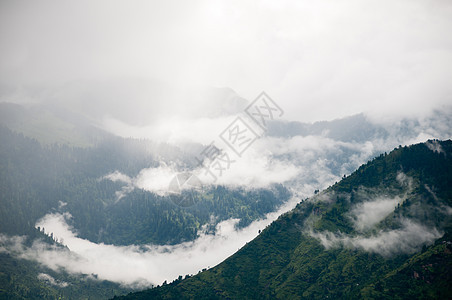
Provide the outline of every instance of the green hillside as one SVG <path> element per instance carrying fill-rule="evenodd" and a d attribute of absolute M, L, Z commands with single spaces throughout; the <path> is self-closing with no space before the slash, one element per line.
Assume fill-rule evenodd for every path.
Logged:
<path fill-rule="evenodd" d="M 452 299 L 452 247 L 451 243 L 452 213 L 452 141 L 443 142 L 435 141 L 396 149 L 388 154 L 382 154 L 330 188 L 301 203 L 292 211 L 283 215 L 264 230 L 260 235 L 218 266 L 194 276 L 152 289 L 122 297 L 122 299 L 364 299 Z"/>
<path fill-rule="evenodd" d="M 98 180 L 103 176 L 116 170 L 133 177 L 142 169 L 159 164 L 141 143 L 132 140 L 112 139 L 92 148 L 81 148 L 54 145 L 50 147 L 43 146 L 37 141 L 15 133 L 7 128 L 0 126 L 0 208 L 0 232 L 12 235 L 23 235 L 34 229 L 36 222 L 49 212 L 59 210 L 60 202 L 66 203 L 64 210 L 73 216 L 73 225 L 79 232 L 80 236 L 97 243 L 101 242 L 118 245 L 143 244 L 149 243 L 160 244 L 174 244 L 195 239 L 205 223 L 214 229 L 216 224 L 226 219 L 237 218 L 241 220 L 238 226 L 243 227 L 273 211 L 290 197 L 290 192 L 279 184 L 273 189 L 264 189 L 249 191 L 242 189 L 230 189 L 220 186 L 207 190 L 196 205 L 186 208 L 175 205 L 168 196 L 162 196 L 140 189 L 135 189 L 118 201 L 116 194 L 124 184 L 107 180 Z M 211 215 L 218 217 L 211 223 Z"/>
<path fill-rule="evenodd" d="M 78 276 L 68 274 L 64 272 L 56 272 L 44 267 L 38 263 L 30 260 L 16 258 L 4 252 L 0 252 L 0 299 L 104 299 L 112 296 L 118 293 L 127 293 L 133 289 L 125 288 L 116 283 L 98 280 L 89 276 L 78 275 Z"/>
<path fill-rule="evenodd" d="M 133 177 L 142 169 L 154 166 L 158 163 L 149 149 L 153 145 L 145 141 L 117 138 L 106 139 L 92 147 L 78 147 L 60 144 L 46 145 L 39 141 L 15 132 L 0 124 L 0 299 L 99 299 L 103 299 L 131 291 L 117 283 L 92 279 L 91 275 L 67 274 L 62 270 L 55 272 L 15 252 L 16 246 L 7 242 L 19 236 L 27 239 L 27 248 L 36 240 L 52 245 L 54 241 L 33 227 L 39 219 L 51 212 L 68 212 L 73 216 L 71 225 L 76 228 L 80 237 L 93 241 L 119 245 L 142 244 L 174 244 L 195 239 L 204 227 L 212 233 L 219 222 L 232 218 L 241 218 L 238 226 L 242 227 L 274 210 L 291 196 L 289 191 L 281 186 L 275 186 L 273 190 L 233 190 L 220 186 L 208 190 L 197 205 L 187 208 L 176 206 L 168 196 L 164 197 L 136 188 L 117 202 L 116 192 L 123 187 L 122 183 L 99 179 L 116 170 Z M 163 145 L 161 151 L 172 150 L 174 156 L 185 157 L 174 149 Z M 211 214 L 217 215 L 212 221 Z"/>
<path fill-rule="evenodd" d="M 4 102 L 0 104 L 0 124 L 9 128 L 15 132 L 23 134 L 25 136 L 35 139 L 44 145 L 61 144 L 79 147 L 93 147 L 97 140 L 104 139 L 109 135 L 107 133 L 88 125 L 89 123 L 82 116 L 52 107 L 47 107 L 38 105 L 26 107 L 16 104 Z"/>

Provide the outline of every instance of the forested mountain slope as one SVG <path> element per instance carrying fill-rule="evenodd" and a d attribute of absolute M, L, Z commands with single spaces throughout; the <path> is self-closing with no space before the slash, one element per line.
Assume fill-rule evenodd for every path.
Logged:
<path fill-rule="evenodd" d="M 383 154 L 362 166 L 350 176 L 312 198 L 298 204 L 294 210 L 283 215 L 263 231 L 260 235 L 218 266 L 194 276 L 159 287 L 123 297 L 123 299 L 291 299 L 349 299 L 353 298 L 382 299 L 446 299 L 452 297 L 452 237 L 452 141 L 434 141 L 396 149 L 388 154 Z"/>
<path fill-rule="evenodd" d="M 289 197 L 290 193 L 281 186 L 275 186 L 273 190 L 260 190 L 248 191 L 237 189 L 231 190 L 220 186 L 207 190 L 198 204 L 188 208 L 179 207 L 173 203 L 168 196 L 161 196 L 136 188 L 118 201 L 116 192 L 121 190 L 123 183 L 102 179 L 106 174 L 119 170 L 125 174 L 134 175 L 146 167 L 155 166 L 159 163 L 152 154 L 147 151 L 143 142 L 118 138 L 106 141 L 94 148 L 80 148 L 61 145 L 43 146 L 35 140 L 23 136 L 0 126 L 0 187 L 2 194 L 0 201 L 0 232 L 13 235 L 26 234 L 33 230 L 37 220 L 46 214 L 56 210 L 64 203 L 64 210 L 73 216 L 73 224 L 81 236 L 95 242 L 102 242 L 119 245 L 152 243 L 157 244 L 170 244 L 195 239 L 202 225 L 210 223 L 212 214 L 217 217 L 212 225 L 214 229 L 217 222 L 231 218 L 241 218 L 240 226 L 244 226 L 269 212 L 273 211 Z"/>
<path fill-rule="evenodd" d="M 159 155 L 166 155 L 169 160 L 177 158 L 182 161 L 187 158 L 187 154 L 176 147 L 164 144 L 158 145 L 149 141 L 126 139 L 106 135 L 88 147 L 76 146 L 72 143 L 52 144 L 31 138 L 0 124 L 0 298 L 15 299 L 57 299 L 61 297 L 72 299 L 102 299 L 132 290 L 117 283 L 99 280 L 91 274 L 70 274 L 62 270 L 56 272 L 22 255 L 22 248 L 16 249 L 18 245 L 31 246 L 35 240 L 50 248 L 59 247 L 49 235 L 53 235 L 47 227 L 45 233 L 35 228 L 37 221 L 49 213 L 68 213 L 72 216 L 71 224 L 80 237 L 99 243 L 119 245 L 146 244 L 175 244 L 197 238 L 200 231 L 214 231 L 217 223 L 230 218 L 240 218 L 242 227 L 274 210 L 291 195 L 283 186 L 275 186 L 273 190 L 232 190 L 220 186 L 207 190 L 199 204 L 185 209 L 174 204 L 168 196 L 162 196 L 140 189 L 132 190 L 119 200 L 116 192 L 123 190 L 124 183 L 104 179 L 105 175 L 118 171 L 133 177 L 143 169 L 159 165 Z M 212 213 L 217 217 L 212 219 Z"/>

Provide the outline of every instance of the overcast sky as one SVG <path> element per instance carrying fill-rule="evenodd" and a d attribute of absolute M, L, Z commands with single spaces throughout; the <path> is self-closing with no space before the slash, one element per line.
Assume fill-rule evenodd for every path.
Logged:
<path fill-rule="evenodd" d="M 418 115 L 451 103 L 452 53 L 452 2 L 445 0 L 418 1 L 215 1 L 41 1 L 1 0 L 0 5 L 0 78 L 3 88 L 8 85 L 57 85 L 76 80 L 91 80 L 96 81 L 137 78 L 167 83 L 173 86 L 200 86 L 229 87 L 250 101 L 264 90 L 284 108 L 287 118 L 303 121 L 330 119 L 365 111 L 374 114 Z"/>

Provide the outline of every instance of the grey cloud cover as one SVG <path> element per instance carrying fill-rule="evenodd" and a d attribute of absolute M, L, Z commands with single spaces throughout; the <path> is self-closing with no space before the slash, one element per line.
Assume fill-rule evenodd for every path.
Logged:
<path fill-rule="evenodd" d="M 423 115 L 451 103 L 452 53 L 451 19 L 452 3 L 443 0 L 425 1 L 332 1 L 321 2 L 303 1 L 189 1 L 95 1 L 39 1 L 7 0 L 0 3 L 0 79 L 3 102 L 29 94 L 26 90 L 47 87 L 41 100 L 48 98 L 57 89 L 67 91 L 60 95 L 77 94 L 83 98 L 87 86 L 101 86 L 110 80 L 143 78 L 152 82 L 157 86 L 224 86 L 233 88 L 247 99 L 253 99 L 260 91 L 265 90 L 282 104 L 290 120 L 310 121 L 335 118 L 365 111 L 377 117 Z M 168 97 L 158 97 L 158 93 L 147 94 L 139 87 L 133 85 L 126 93 L 140 103 L 151 101 L 155 107 L 163 105 Z M 81 83 L 74 92 L 68 83 Z M 116 88 L 114 83 L 104 89 Z"/>

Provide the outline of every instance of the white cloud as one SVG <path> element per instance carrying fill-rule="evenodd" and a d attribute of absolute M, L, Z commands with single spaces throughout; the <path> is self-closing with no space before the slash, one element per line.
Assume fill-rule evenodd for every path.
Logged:
<path fill-rule="evenodd" d="M 230 164 L 228 169 L 226 162 L 221 166 L 226 169 L 218 171 L 219 166 L 213 165 L 211 169 L 215 177 L 211 175 L 201 166 L 191 170 L 181 169 L 173 164 L 168 165 L 163 162 L 157 167 L 146 168 L 141 170 L 138 175 L 132 178 L 117 171 L 106 175 L 102 178 L 114 181 L 120 181 L 126 184 L 121 190 L 117 192 L 118 200 L 135 188 L 143 189 L 157 194 L 162 196 L 168 194 L 170 182 L 179 174 L 185 172 L 189 172 L 197 176 L 204 185 L 222 185 L 230 187 L 240 187 L 252 189 L 257 188 L 265 188 L 276 183 L 284 183 L 295 179 L 299 172 L 299 168 L 288 161 L 274 158 L 268 153 L 249 148 L 241 158 L 229 152 L 230 156 Z"/>
<path fill-rule="evenodd" d="M 100 179 L 106 180 L 110 180 L 114 182 L 121 182 L 125 184 L 120 191 L 115 192 L 118 200 L 119 200 L 136 188 L 147 190 L 161 196 L 167 195 L 169 191 L 169 186 L 171 181 L 176 175 L 180 173 L 174 165 L 167 165 L 163 162 L 157 167 L 153 167 L 142 169 L 136 177 L 130 177 L 117 171 L 104 176 Z"/>
<path fill-rule="evenodd" d="M 293 208 L 300 199 L 293 198 L 276 212 L 270 213 L 264 219 L 255 221 L 245 228 L 238 230 L 234 227 L 238 220 L 232 219 L 217 224 L 215 235 L 202 234 L 194 241 L 171 246 L 144 245 L 140 246 L 120 246 L 97 244 L 77 237 L 73 229 L 66 223 L 66 219 L 71 217 L 69 213 L 61 214 L 50 214 L 41 219 L 35 226 L 45 227 L 47 232 L 51 232 L 59 239 L 63 239 L 65 244 L 70 250 L 45 244 L 41 242 L 35 242 L 31 248 L 25 247 L 23 237 L 8 237 L 0 234 L 0 251 L 10 253 L 26 259 L 36 260 L 53 270 L 58 271 L 62 268 L 72 274 L 96 274 L 99 279 L 108 280 L 128 285 L 142 288 L 147 286 L 160 284 L 165 280 L 171 281 L 180 275 L 195 274 L 201 269 L 214 266 L 234 253 L 257 235 L 259 230 L 263 229 L 281 214 Z"/>
<path fill-rule="evenodd" d="M 118 194 L 118 198 L 122 197 L 136 187 L 141 188 L 162 195 L 166 195 L 171 181 L 176 175 L 182 172 L 190 172 L 196 175 L 205 185 L 216 184 L 234 187 L 264 188 L 275 183 L 283 183 L 288 186 L 301 190 L 306 194 L 310 194 L 316 189 L 323 189 L 337 181 L 345 174 L 349 174 L 361 165 L 378 154 L 404 143 L 402 135 L 395 132 L 384 138 L 380 137 L 360 142 L 345 142 L 332 139 L 322 135 L 295 136 L 287 138 L 263 136 L 259 138 L 239 157 L 217 136 L 212 140 L 206 139 L 221 150 L 229 154 L 231 162 L 228 169 L 226 163 L 221 164 L 225 169 L 220 172 L 214 164 L 211 169 L 216 177 L 217 181 L 201 167 L 196 167 L 192 169 L 181 167 L 171 161 L 161 162 L 159 167 L 146 168 L 140 171 L 138 175 L 132 178 L 118 172 L 109 174 L 103 178 L 114 180 L 120 180 L 126 184 Z M 195 157 L 202 159 L 201 150 L 193 154 L 192 162 L 196 164 Z M 402 178 L 403 174 L 398 174 L 398 181 L 407 180 Z"/>
<path fill-rule="evenodd" d="M 407 192 L 411 192 L 413 187 L 414 181 L 415 180 L 411 177 L 402 172 L 398 172 L 396 178 L 397 182 L 403 187 L 407 188 Z"/>
<path fill-rule="evenodd" d="M 358 230 L 362 231 L 371 228 L 375 225 L 381 221 L 386 217 L 392 212 L 393 212 L 397 205 L 398 204 L 402 203 L 404 199 L 397 196 L 393 198 L 378 197 L 375 200 L 361 203 L 356 205 L 350 212 L 355 225 Z"/>
<path fill-rule="evenodd" d="M 114 172 L 109 174 L 108 174 L 103 177 L 103 179 L 107 179 L 112 181 L 115 182 L 122 182 L 128 184 L 132 184 L 132 179 L 128 176 L 117 171 Z"/>
<path fill-rule="evenodd" d="M 435 140 L 431 141 L 427 141 L 426 144 L 426 145 L 431 151 L 439 153 L 444 153 L 444 150 L 443 150 L 441 145 Z"/>
<path fill-rule="evenodd" d="M 375 234 L 376 225 L 382 221 L 392 213 L 398 205 L 403 203 L 410 195 L 414 187 L 414 179 L 399 171 L 396 177 L 397 182 L 401 185 L 401 191 L 397 191 L 398 195 L 393 195 L 396 191 L 390 188 L 372 188 L 372 189 L 361 187 L 356 190 L 353 195 L 354 199 L 358 203 L 353 205 L 346 214 L 351 220 L 357 232 L 354 234 L 344 234 L 340 232 L 332 232 L 328 231 L 318 232 L 314 231 L 311 225 L 312 220 L 308 220 L 305 224 L 307 234 L 319 240 L 325 248 L 345 246 L 351 248 L 359 248 L 371 252 L 375 252 L 385 256 L 401 253 L 413 253 L 418 250 L 422 245 L 429 244 L 443 235 L 438 229 L 429 227 L 408 218 L 399 218 L 400 228 L 393 230 L 387 229 L 379 231 Z M 328 193 L 324 193 L 312 199 L 316 201 L 331 201 L 336 197 L 332 197 Z M 345 194 L 346 197 L 350 198 L 350 194 Z M 448 207 L 443 205 L 446 212 Z M 426 186 L 427 190 L 432 191 Z"/>
<path fill-rule="evenodd" d="M 399 172 L 396 177 L 396 179 L 403 191 L 400 195 L 391 195 L 395 192 L 391 189 L 368 189 L 361 187 L 355 192 L 354 196 L 356 200 L 354 201 L 361 201 L 352 207 L 348 213 L 349 216 L 352 220 L 356 229 L 361 232 L 372 228 L 394 211 L 396 207 L 404 202 L 412 191 L 414 182 L 413 178 L 408 176 L 404 172 Z"/>
<path fill-rule="evenodd" d="M 234 115 L 225 117 L 207 118 L 171 117 L 165 118 L 146 126 L 133 126 L 110 117 L 104 118 L 101 126 L 106 130 L 120 136 L 125 137 L 143 138 L 162 143 L 179 144 L 186 142 L 193 142 L 203 144 L 210 144 L 213 140 L 217 139 L 219 134 L 233 121 Z"/>
<path fill-rule="evenodd" d="M 61 287 L 63 288 L 68 286 L 69 284 L 66 282 L 57 280 L 48 274 L 43 273 L 39 273 L 37 277 L 40 280 L 48 283 L 55 286 Z"/>
<path fill-rule="evenodd" d="M 118 202 L 121 199 L 134 189 L 134 185 L 132 180 L 133 179 L 128 176 L 119 172 L 120 171 L 116 171 L 114 172 L 106 175 L 101 178 L 101 179 L 106 180 L 104 179 L 110 180 L 114 182 L 120 182 L 125 183 L 125 184 L 120 191 L 116 191 L 115 193 Z"/>
<path fill-rule="evenodd" d="M 266 153 L 257 151 L 253 148 L 249 148 L 242 157 L 235 157 L 229 169 L 223 171 L 222 175 L 218 177 L 216 184 L 239 187 L 254 188 L 264 188 L 274 183 L 284 183 L 295 178 L 298 175 L 299 171 L 298 167 L 288 161 L 280 160 L 271 157 L 270 153 Z M 212 182 L 212 178 L 209 174 L 208 176 L 202 168 L 198 170 L 199 177 L 205 182 Z"/>
<path fill-rule="evenodd" d="M 174 177 L 178 174 L 176 170 L 172 167 L 164 165 L 154 168 L 142 169 L 134 180 L 134 184 L 136 187 L 150 191 L 160 195 L 165 195 L 168 191 L 169 184 Z"/>
<path fill-rule="evenodd" d="M 358 248 L 370 252 L 375 252 L 385 256 L 389 256 L 394 254 L 407 253 L 409 254 L 418 251 L 423 245 L 432 243 L 437 239 L 441 237 L 442 233 L 435 228 L 428 228 L 422 225 L 406 219 L 402 220 L 402 228 L 388 231 L 380 231 L 378 234 L 367 237 L 359 235 L 357 236 L 350 236 L 338 233 L 326 232 L 316 232 L 310 231 L 309 235 L 319 240 L 323 246 L 327 248 L 343 246 L 351 248 Z"/>

